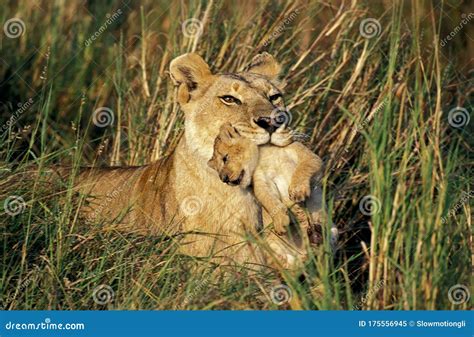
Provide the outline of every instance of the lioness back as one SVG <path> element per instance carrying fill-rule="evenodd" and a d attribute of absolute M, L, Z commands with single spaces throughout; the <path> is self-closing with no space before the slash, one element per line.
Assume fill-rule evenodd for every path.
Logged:
<path fill-rule="evenodd" d="M 85 195 L 86 200 L 81 210 L 86 219 L 93 222 L 98 222 L 102 220 L 113 220 L 124 224 L 127 228 L 131 225 L 136 232 L 156 233 L 164 230 L 163 223 L 176 216 L 176 202 L 173 202 L 174 191 L 169 186 L 169 181 L 174 172 L 171 157 L 166 157 L 149 165 L 128 167 L 90 168 L 81 168 L 76 179 L 75 189 Z M 165 195 L 168 201 L 165 203 Z"/>

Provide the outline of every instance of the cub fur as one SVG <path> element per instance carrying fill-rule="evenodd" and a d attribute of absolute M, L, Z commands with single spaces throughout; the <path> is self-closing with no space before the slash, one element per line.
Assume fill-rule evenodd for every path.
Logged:
<path fill-rule="evenodd" d="M 252 182 L 255 197 L 272 218 L 274 229 L 279 236 L 285 234 L 290 223 L 289 209 L 295 215 L 297 222 L 301 227 L 301 231 L 305 236 L 310 226 L 302 205 L 309 210 L 310 220 L 311 225 L 320 225 L 321 217 L 321 191 L 317 188 L 310 188 L 315 185 L 315 178 L 320 172 L 322 165 L 321 159 L 300 142 L 294 142 L 284 147 L 280 147 L 272 145 L 263 145 L 259 147 L 252 141 L 240 135 L 237 129 L 229 123 L 225 123 L 222 127 L 220 132 L 214 143 L 214 154 L 207 164 L 212 168 L 217 171 L 221 180 L 230 185 L 239 185 L 243 188 L 248 188 Z M 287 142 L 288 133 L 283 124 L 272 136 L 272 143 L 283 144 Z"/>

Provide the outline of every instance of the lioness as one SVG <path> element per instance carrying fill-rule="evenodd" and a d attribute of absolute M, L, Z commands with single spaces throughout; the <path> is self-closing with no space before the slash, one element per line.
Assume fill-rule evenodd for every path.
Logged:
<path fill-rule="evenodd" d="M 185 116 L 185 131 L 173 153 L 167 157 L 145 166 L 131 168 L 87 169 L 81 172 L 78 178 L 80 189 L 89 196 L 86 211 L 89 217 L 100 217 L 108 219 L 120 216 L 127 208 L 131 208 L 121 221 L 132 229 L 138 231 L 174 233 L 179 232 L 200 232 L 186 236 L 187 240 L 179 247 L 183 253 L 198 256 L 221 256 L 237 263 L 265 263 L 263 253 L 247 239 L 258 235 L 261 218 L 261 209 L 251 191 L 223 184 L 216 172 L 206 164 L 213 155 L 213 144 L 221 126 L 226 122 L 239 126 L 239 131 L 257 144 L 267 144 L 275 130 L 272 113 L 275 108 L 285 108 L 278 78 L 281 67 L 272 56 L 266 53 L 256 55 L 245 72 L 235 73 L 212 74 L 209 67 L 199 55 L 191 53 L 176 57 L 170 64 L 170 75 L 177 88 L 177 100 Z M 112 197 L 114 191 L 121 191 Z"/>
<path fill-rule="evenodd" d="M 321 191 L 315 184 L 315 179 L 322 166 L 322 160 L 301 143 L 295 142 L 285 147 L 279 147 L 271 145 L 263 145 L 259 147 L 252 141 L 240 135 L 232 125 L 226 123 L 221 128 L 221 133 L 215 138 L 213 155 L 207 164 L 219 173 L 220 179 L 225 183 L 232 185 L 239 185 L 246 190 L 253 181 L 253 190 L 257 199 L 272 218 L 274 229 L 279 236 L 285 234 L 290 223 L 289 208 L 294 215 L 301 231 L 305 236 L 310 226 L 321 225 Z M 286 125 L 282 125 L 271 137 L 276 138 Z M 300 206 L 306 206 L 310 215 L 310 224 L 307 218 L 304 209 Z"/>

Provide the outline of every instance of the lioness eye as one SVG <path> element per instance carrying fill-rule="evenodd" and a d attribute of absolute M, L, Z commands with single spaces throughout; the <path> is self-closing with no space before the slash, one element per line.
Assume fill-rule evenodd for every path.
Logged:
<path fill-rule="evenodd" d="M 222 159 L 224 164 L 227 163 L 229 157 L 227 153 L 223 158 L 224 159 Z"/>
<path fill-rule="evenodd" d="M 279 100 L 281 97 L 282 99 L 282 95 L 279 93 L 272 95 L 269 97 L 269 99 L 271 102 Z"/>
<path fill-rule="evenodd" d="M 223 103 L 228 105 L 235 104 L 240 105 L 241 103 L 242 102 L 238 99 L 230 95 L 226 95 L 219 97 Z"/>

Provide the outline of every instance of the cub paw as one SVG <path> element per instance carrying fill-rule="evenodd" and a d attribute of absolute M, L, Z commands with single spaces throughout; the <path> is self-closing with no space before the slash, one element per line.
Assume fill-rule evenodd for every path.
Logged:
<path fill-rule="evenodd" d="M 280 211 L 276 212 L 273 216 L 273 223 L 275 232 L 279 235 L 282 235 L 286 233 L 287 227 L 290 223 L 290 219 L 288 214 L 285 209 L 285 211 L 284 212 Z"/>
<path fill-rule="evenodd" d="M 222 138 L 231 139 L 236 139 L 241 137 L 237 129 L 229 123 L 227 122 L 222 125 L 220 129 L 220 135 Z"/>
<path fill-rule="evenodd" d="M 307 252 L 301 252 L 294 250 L 289 250 L 288 248 L 281 244 L 274 243 L 270 243 L 270 247 L 272 251 L 272 255 L 277 259 L 276 266 L 281 267 L 287 270 L 297 270 L 304 266 L 304 264 L 307 260 L 308 256 Z"/>
<path fill-rule="evenodd" d="M 299 203 L 297 202 L 302 202 L 307 199 L 310 195 L 311 194 L 310 181 L 303 182 L 305 183 L 290 184 L 289 191 L 288 191 L 290 199 L 294 202 Z"/>
<path fill-rule="evenodd" d="M 281 125 L 271 136 L 271 141 L 270 139 L 271 144 L 281 147 L 284 147 L 289 145 L 294 142 L 294 136 L 295 132 L 284 125 Z"/>

